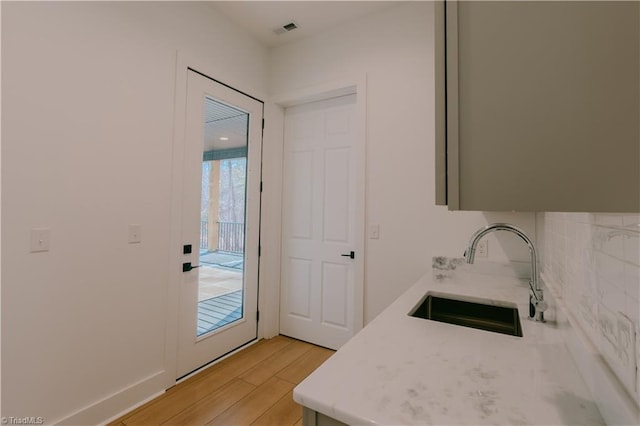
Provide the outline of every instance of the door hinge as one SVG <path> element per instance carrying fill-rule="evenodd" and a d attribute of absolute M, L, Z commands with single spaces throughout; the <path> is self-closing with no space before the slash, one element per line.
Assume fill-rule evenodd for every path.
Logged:
<path fill-rule="evenodd" d="M 258 248 L 258 255 L 260 258 L 261 254 L 261 245 L 259 245 Z"/>
<path fill-rule="evenodd" d="M 264 192 L 263 191 L 263 183 L 261 180 L 260 185 L 260 193 Z"/>
<path fill-rule="evenodd" d="M 260 313 L 259 310 L 256 312 L 256 322 L 259 322 Z"/>
<path fill-rule="evenodd" d="M 262 122 L 262 128 L 264 131 L 265 125 L 265 120 L 263 117 Z"/>

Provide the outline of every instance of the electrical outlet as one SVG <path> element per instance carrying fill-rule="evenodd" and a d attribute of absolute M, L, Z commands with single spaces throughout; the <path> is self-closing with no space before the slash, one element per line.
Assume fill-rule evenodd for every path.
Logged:
<path fill-rule="evenodd" d="M 488 257 L 488 242 L 485 238 L 485 240 L 481 240 L 478 244 L 476 248 L 476 257 Z"/>
<path fill-rule="evenodd" d="M 137 243 L 141 243 L 141 225 L 137 224 L 130 224 L 128 227 L 128 243 L 131 244 Z"/>
<path fill-rule="evenodd" d="M 39 252 L 45 252 L 50 250 L 50 244 L 51 232 L 49 228 L 32 228 L 31 231 L 30 246 L 30 250 L 32 253 Z"/>

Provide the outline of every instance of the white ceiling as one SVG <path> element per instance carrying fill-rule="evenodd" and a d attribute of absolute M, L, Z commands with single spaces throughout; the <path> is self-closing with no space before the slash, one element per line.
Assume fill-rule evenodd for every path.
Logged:
<path fill-rule="evenodd" d="M 389 7 L 398 4 L 400 0 L 390 1 L 343 1 L 337 0 L 327 1 L 248 1 L 213 1 L 211 5 L 239 26 L 247 31 L 258 41 L 268 47 L 275 47 L 296 41 L 303 38 L 312 36 L 337 26 Z M 299 26 L 296 30 L 279 35 L 274 34 L 274 30 L 293 21 Z"/>
<path fill-rule="evenodd" d="M 268 47 L 275 47 L 309 37 L 367 15 L 398 4 L 399 0 L 391 1 L 249 1 L 238 0 L 234 1 L 214 1 L 209 4 L 249 33 L 259 42 Z M 204 139 L 205 151 L 225 149 L 247 146 L 247 115 L 239 111 L 207 98 L 205 105 L 205 120 Z M 274 30 L 293 21 L 300 27 L 288 33 L 276 35 Z"/>

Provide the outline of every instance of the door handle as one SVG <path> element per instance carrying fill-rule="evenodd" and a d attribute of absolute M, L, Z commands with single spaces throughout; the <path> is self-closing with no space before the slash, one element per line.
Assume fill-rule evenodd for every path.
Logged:
<path fill-rule="evenodd" d="M 182 272 L 188 272 L 194 269 L 198 268 L 202 265 L 192 266 L 191 262 L 186 262 L 182 264 Z"/>
<path fill-rule="evenodd" d="M 341 254 L 341 256 L 346 257 L 350 257 L 351 259 L 355 259 L 355 252 L 351 250 L 349 254 Z"/>

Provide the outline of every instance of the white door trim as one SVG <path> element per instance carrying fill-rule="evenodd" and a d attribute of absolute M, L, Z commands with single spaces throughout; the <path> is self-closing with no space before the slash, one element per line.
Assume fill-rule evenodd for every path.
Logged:
<path fill-rule="evenodd" d="M 175 100 L 173 134 L 172 157 L 172 169 L 169 233 L 169 250 L 167 254 L 167 261 L 169 269 L 166 297 L 165 301 L 166 313 L 164 390 L 176 384 L 177 366 L 179 310 L 179 304 L 175 302 L 180 298 L 181 267 L 182 257 L 182 199 L 180 195 L 183 184 L 183 169 L 185 134 L 185 123 L 187 92 L 187 77 L 189 68 L 205 75 L 215 77 L 217 80 L 259 99 L 265 99 L 265 94 L 237 81 L 233 76 L 221 69 L 213 62 L 198 58 L 181 51 L 176 51 L 176 62 L 174 96 Z M 258 338 L 262 337 L 259 326 Z M 262 292 L 259 292 L 259 307 Z"/>
<path fill-rule="evenodd" d="M 365 172 L 358 175 L 358 180 L 355 184 L 365 189 L 356 200 L 356 214 L 365 220 L 356 227 L 357 253 L 361 253 L 362 262 L 358 263 L 354 270 L 354 275 L 356 286 L 354 296 L 354 328 L 356 332 L 362 328 L 364 323 L 364 292 L 366 256 L 366 247 L 365 232 L 367 219 L 365 202 L 367 189 L 366 184 L 367 179 L 366 158 L 366 73 L 290 92 L 273 97 L 270 104 L 276 107 L 277 111 L 270 114 L 279 118 L 278 127 L 269 133 L 278 138 L 281 170 L 283 163 L 284 129 L 284 110 L 288 107 L 350 94 L 356 94 L 356 113 L 355 117 L 357 145 L 361 151 L 357 153 L 356 168 Z M 276 241 L 271 246 L 275 248 L 277 244 L 277 272 L 273 272 L 269 283 L 274 283 L 277 287 L 266 290 L 273 291 L 279 297 L 269 299 L 268 304 L 265 308 L 265 321 L 273 327 L 277 327 L 274 334 L 278 334 L 279 328 L 280 292 L 282 272 L 280 268 L 282 249 L 282 224 L 279 220 L 279 227 Z M 281 207 L 283 201 L 282 194 L 283 183 L 280 169 L 279 180 L 280 194 L 279 201 Z M 268 121 L 265 130 L 269 127 Z M 265 243 L 263 240 L 263 253 Z M 265 147 L 270 143 L 266 142 Z"/>

